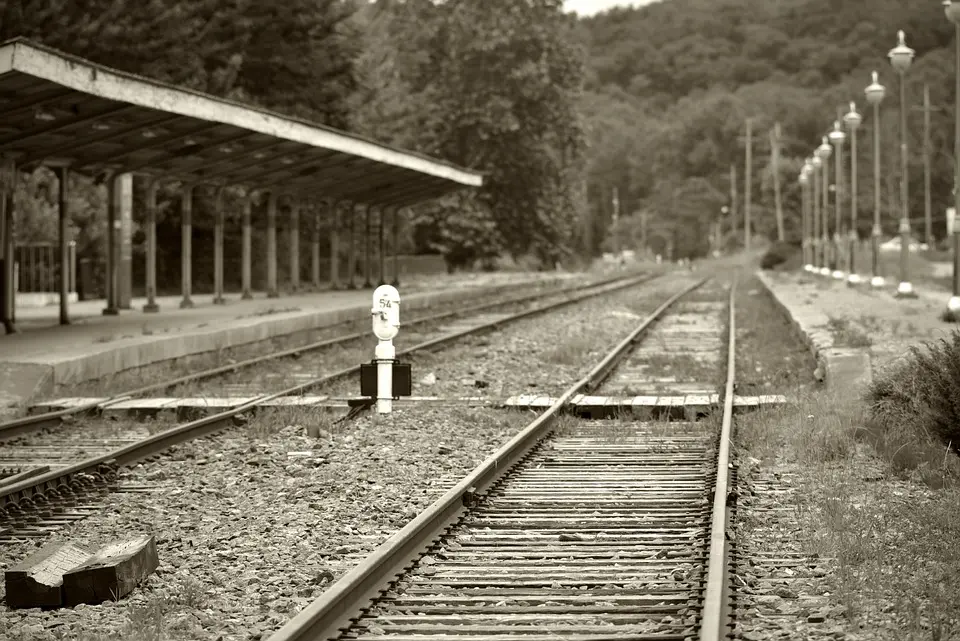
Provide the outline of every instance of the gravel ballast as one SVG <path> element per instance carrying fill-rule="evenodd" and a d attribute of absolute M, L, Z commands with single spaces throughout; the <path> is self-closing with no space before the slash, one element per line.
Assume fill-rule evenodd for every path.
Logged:
<path fill-rule="evenodd" d="M 152 493 L 112 493 L 105 511 L 55 535 L 53 539 L 97 544 L 116 537 L 156 533 L 161 565 L 157 573 L 121 602 L 46 612 L 36 610 L 4 611 L 1 629 L 13 639 L 108 639 L 153 626 L 163 631 L 152 639 L 257 639 L 269 635 L 319 595 L 330 584 L 442 494 L 535 416 L 531 413 L 423 404 L 398 410 L 388 419 L 374 424 L 371 415 L 338 426 L 317 409 L 287 408 L 258 413 L 246 426 L 176 447 L 172 454 L 124 472 L 129 482 L 157 485 Z M 559 394 L 672 293 L 695 280 L 695 274 L 673 274 L 650 283 L 506 326 L 499 332 L 427 356 L 414 358 L 414 395 L 500 397 L 524 393 Z M 34 545 L 25 543 L 0 549 L 0 560 L 5 568 L 29 554 Z M 342 392 L 355 396 L 359 384 L 354 380 L 341 384 Z M 307 437 L 308 429 L 320 429 L 320 438 Z"/>
<path fill-rule="evenodd" d="M 557 396 L 587 372 L 612 347 L 674 293 L 698 280 L 694 275 L 673 274 L 639 286 L 600 296 L 541 315 L 511 323 L 495 333 L 469 337 L 450 347 L 427 353 L 416 353 L 402 359 L 413 366 L 413 396 L 502 398 L 522 394 Z M 338 396 L 357 395 L 357 381 L 341 381 L 324 388 L 319 392 Z M 398 348 L 404 348 L 403 342 L 397 339 Z"/>

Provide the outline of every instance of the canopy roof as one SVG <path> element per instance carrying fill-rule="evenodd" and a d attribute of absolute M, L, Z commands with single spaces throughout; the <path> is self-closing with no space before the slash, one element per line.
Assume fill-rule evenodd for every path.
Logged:
<path fill-rule="evenodd" d="M 245 186 L 298 196 L 341 199 L 361 204 L 406 206 L 463 188 L 482 186 L 483 175 L 425 155 L 393 148 L 343 131 L 105 67 L 19 37 L 0 44 L 0 154 L 13 157 L 19 166 L 64 165 L 92 175 L 129 172 L 189 182 Z"/>

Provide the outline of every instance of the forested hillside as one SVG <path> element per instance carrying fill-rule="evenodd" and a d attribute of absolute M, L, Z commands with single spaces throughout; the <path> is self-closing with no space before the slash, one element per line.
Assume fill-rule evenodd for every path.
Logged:
<path fill-rule="evenodd" d="M 729 165 L 737 162 L 742 209 L 745 118 L 754 118 L 754 221 L 760 231 L 772 234 L 774 227 L 768 132 L 776 121 L 782 123 L 782 175 L 786 213 L 798 209 L 796 178 L 803 161 L 833 124 L 838 109 L 855 99 L 868 127 L 873 127 L 863 93 L 875 69 L 888 90 L 881 117 L 886 232 L 894 232 L 898 175 L 897 80 L 885 56 L 897 43 L 896 33 L 901 28 L 918 55 L 907 77 L 910 106 L 920 107 L 923 83 L 929 84 L 932 106 L 933 204 L 941 220 L 934 233 L 943 234 L 942 211 L 951 201 L 953 149 L 953 30 L 939 2 L 904 3 L 897 0 L 667 0 L 635 9 L 618 9 L 581 21 L 589 52 L 584 111 L 590 119 L 589 181 L 591 206 L 597 213 L 597 233 L 609 223 L 611 187 L 616 186 L 629 211 L 648 209 L 653 217 L 684 220 L 683 227 L 697 230 L 705 220 L 714 220 L 728 200 Z M 910 111 L 911 211 L 914 218 L 923 216 L 922 112 Z M 862 129 L 860 146 L 862 219 L 872 213 L 872 155 L 868 128 Z"/>
<path fill-rule="evenodd" d="M 619 235 L 626 247 L 639 238 L 639 212 L 646 211 L 654 244 L 674 235 L 679 257 L 705 252 L 707 229 L 728 202 L 730 165 L 737 164 L 742 209 L 745 118 L 754 124 L 754 220 L 760 234 L 774 232 L 768 131 L 779 121 L 783 133 L 780 171 L 789 232 L 794 229 L 799 195 L 795 179 L 803 160 L 831 127 L 839 109 L 855 99 L 871 127 L 862 92 L 875 68 L 889 91 L 882 115 L 885 225 L 892 232 L 897 204 L 897 84 L 885 56 L 902 28 L 918 56 L 908 76 L 910 105 L 919 107 L 924 83 L 929 84 L 933 106 L 933 202 L 937 213 L 949 204 L 952 185 L 953 30 L 938 2 L 906 3 L 896 0 L 666 0 L 635 9 L 618 9 L 582 20 L 563 12 L 561 0 L 289 0 L 272 4 L 251 0 L 145 0 L 134 9 L 120 0 L 0 0 L 0 39 L 23 35 L 105 64 L 304 117 L 435 155 L 488 173 L 488 185 L 476 195 L 462 195 L 417 208 L 406 237 L 411 250 L 444 252 L 454 267 L 504 254 L 529 257 L 544 265 L 609 248 L 613 190 L 622 203 Z M 51 174 L 42 171 L 23 179 L 18 237 L 40 241 L 53 233 L 50 191 Z M 82 256 L 101 254 L 100 191 L 77 178 L 73 214 Z M 167 186 L 160 232 L 172 284 L 177 282 L 179 219 L 174 186 Z M 921 112 L 910 111 L 912 216 L 923 216 Z M 872 173 L 864 169 L 861 180 L 863 219 L 872 211 Z M 872 155 L 866 128 L 861 143 L 861 166 L 868 168 Z M 201 201 L 195 222 L 202 234 L 208 209 Z"/>

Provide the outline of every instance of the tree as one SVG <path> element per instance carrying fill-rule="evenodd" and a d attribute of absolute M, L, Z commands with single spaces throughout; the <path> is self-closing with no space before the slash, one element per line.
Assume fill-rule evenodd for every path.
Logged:
<path fill-rule="evenodd" d="M 583 165 L 583 130 L 577 108 L 583 81 L 583 51 L 572 39 L 573 21 L 563 13 L 561 0 L 452 0 L 437 7 L 437 28 L 430 48 L 435 80 L 425 90 L 434 108 L 433 137 L 436 152 L 450 161 L 487 172 L 486 184 L 477 197 L 487 205 L 508 250 L 514 257 L 532 251 L 547 264 L 559 259 L 572 244 L 580 216 L 574 184 Z"/>

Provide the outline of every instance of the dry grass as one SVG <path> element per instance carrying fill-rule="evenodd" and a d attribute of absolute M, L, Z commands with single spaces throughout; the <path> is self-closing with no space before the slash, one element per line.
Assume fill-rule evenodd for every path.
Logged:
<path fill-rule="evenodd" d="M 863 347 L 868 347 L 872 345 L 872 341 L 865 331 L 853 324 L 850 320 L 842 318 L 830 317 L 828 323 L 828 328 L 834 338 L 834 346 L 839 347 L 850 347 L 854 348 Z"/>
<path fill-rule="evenodd" d="M 173 641 L 191 637 L 194 629 L 210 618 L 205 611 L 208 598 L 201 583 L 192 577 L 188 576 L 178 582 L 178 589 L 172 594 L 153 597 L 143 604 L 126 607 L 126 620 L 121 628 L 111 633 L 85 633 L 77 636 L 69 632 L 54 630 L 51 636 L 41 637 L 65 641 L 69 639 L 73 641 Z M 28 634 L 24 639 L 32 639 Z"/>
<path fill-rule="evenodd" d="M 543 352 L 541 356 L 542 362 L 551 364 L 573 366 L 578 366 L 584 364 L 594 347 L 590 338 L 586 336 L 578 336 L 565 340 L 556 346 Z"/>

